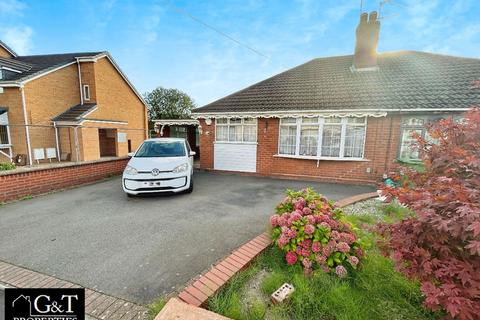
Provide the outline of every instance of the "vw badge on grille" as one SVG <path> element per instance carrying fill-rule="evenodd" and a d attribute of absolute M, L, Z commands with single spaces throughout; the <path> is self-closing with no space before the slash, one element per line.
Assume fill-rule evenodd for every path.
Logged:
<path fill-rule="evenodd" d="M 157 176 L 160 172 L 159 169 L 155 168 L 153 169 L 152 169 L 151 173 L 153 176 Z"/>

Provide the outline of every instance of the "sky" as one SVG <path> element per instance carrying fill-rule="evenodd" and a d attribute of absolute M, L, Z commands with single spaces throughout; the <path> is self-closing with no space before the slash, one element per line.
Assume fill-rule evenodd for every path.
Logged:
<path fill-rule="evenodd" d="M 355 40 L 354 35 L 360 12 L 360 0 L 136 0 L 0 0 L 0 39 L 22 55 L 72 52 L 109 51 L 136 88 L 143 94 L 159 86 L 182 90 L 188 94 L 201 106 L 290 68 L 318 57 L 352 54 Z M 415 50 L 461 56 L 480 58 L 480 0 L 386 0 L 381 11 L 382 19 L 378 51 Z M 363 0 L 363 11 L 379 10 L 380 0 Z M 244 45 L 240 45 L 191 18 L 188 14 L 231 37 Z M 247 46 L 260 53 L 253 52 Z"/>

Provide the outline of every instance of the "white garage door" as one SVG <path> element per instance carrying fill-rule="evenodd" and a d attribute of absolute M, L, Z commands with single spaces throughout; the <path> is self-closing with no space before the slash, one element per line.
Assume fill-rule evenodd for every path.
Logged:
<path fill-rule="evenodd" d="M 214 145 L 214 169 L 221 170 L 247 172 L 256 172 L 256 164 L 257 144 L 246 144 L 226 143 L 216 142 Z"/>

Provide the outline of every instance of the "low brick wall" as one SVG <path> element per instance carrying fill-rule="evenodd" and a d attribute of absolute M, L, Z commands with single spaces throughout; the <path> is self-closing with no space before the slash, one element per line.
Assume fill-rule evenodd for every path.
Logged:
<path fill-rule="evenodd" d="M 4 202 L 21 199 L 26 196 L 32 196 L 70 187 L 99 180 L 112 175 L 117 175 L 122 173 L 129 159 L 127 158 L 115 159 L 93 161 L 84 163 L 69 163 L 61 166 L 38 168 L 30 168 L 26 170 L 14 170 L 11 172 L 3 172 L 0 176 L 0 202 Z"/>

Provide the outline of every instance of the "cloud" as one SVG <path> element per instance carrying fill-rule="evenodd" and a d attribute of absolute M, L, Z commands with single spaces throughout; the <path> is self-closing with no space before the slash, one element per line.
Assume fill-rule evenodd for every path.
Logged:
<path fill-rule="evenodd" d="M 4 28 L 0 29 L 0 38 L 14 50 L 20 55 L 24 55 L 29 53 L 32 47 L 32 39 L 33 31 L 30 27 L 26 26 L 19 26 L 17 27 Z"/>
<path fill-rule="evenodd" d="M 23 14 L 27 7 L 23 2 L 16 0 L 0 0 L 0 39 L 3 41 L 19 54 L 22 55 L 28 54 L 33 46 L 32 39 L 33 32 L 32 28 L 22 22 L 23 18 Z"/>
<path fill-rule="evenodd" d="M 1 1 L 0 2 L 0 15 L 21 15 L 23 10 L 26 8 L 25 4 L 19 1 L 15 0 L 3 0 Z"/>
<path fill-rule="evenodd" d="M 144 33 L 143 36 L 143 40 L 145 45 L 150 45 L 156 42 L 158 37 L 157 31 L 161 20 L 160 17 L 164 10 L 163 8 L 158 5 L 155 5 L 150 8 L 149 13 L 144 19 L 143 24 Z"/>
<path fill-rule="evenodd" d="M 359 9 L 359 5 L 358 2 L 354 1 L 348 1 L 342 4 L 331 8 L 326 11 L 326 15 L 328 19 L 329 20 L 335 22 L 342 20 L 345 16 L 351 12 L 352 10 Z"/>

